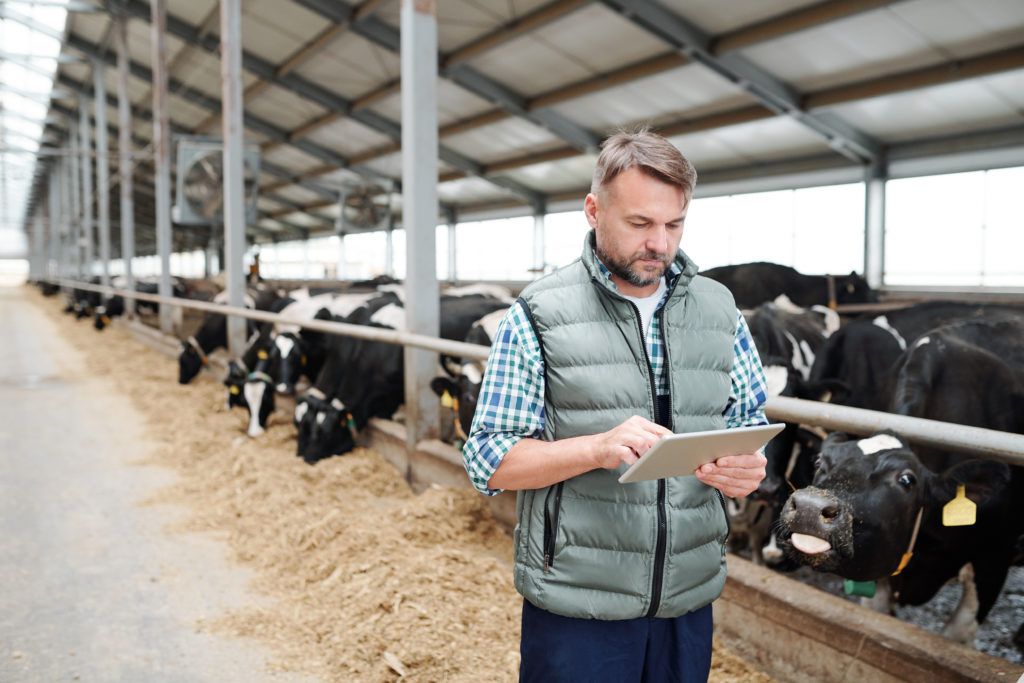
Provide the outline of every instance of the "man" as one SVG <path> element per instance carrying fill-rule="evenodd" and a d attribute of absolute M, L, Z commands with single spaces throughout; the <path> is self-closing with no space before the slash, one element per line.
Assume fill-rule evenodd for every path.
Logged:
<path fill-rule="evenodd" d="M 698 268 L 678 247 L 697 175 L 692 166 L 665 138 L 645 131 L 615 134 L 604 143 L 584 209 L 590 227 L 581 259 L 527 286 L 496 332 L 464 459 L 471 480 L 482 493 L 518 490 L 514 580 L 523 596 L 521 681 L 619 681 L 706 680 L 710 669 L 712 625 L 711 604 L 724 585 L 727 523 L 723 494 L 737 498 L 753 491 L 766 472 L 761 453 L 722 458 L 690 476 L 631 484 L 618 484 L 619 474 L 666 434 L 763 424 L 764 378 L 754 345 L 729 291 L 717 283 L 696 275 Z"/>

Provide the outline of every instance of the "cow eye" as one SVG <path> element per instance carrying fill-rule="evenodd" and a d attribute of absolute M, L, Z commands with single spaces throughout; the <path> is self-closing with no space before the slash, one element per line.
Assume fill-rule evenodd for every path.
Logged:
<path fill-rule="evenodd" d="M 897 483 L 908 490 L 916 484 L 916 476 L 912 472 L 906 471 L 901 473 L 897 479 Z"/>

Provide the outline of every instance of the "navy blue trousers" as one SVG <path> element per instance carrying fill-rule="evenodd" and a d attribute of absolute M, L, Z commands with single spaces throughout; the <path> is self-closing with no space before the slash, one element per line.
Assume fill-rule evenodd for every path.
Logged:
<path fill-rule="evenodd" d="M 602 682 L 617 683 L 706 682 L 710 673 L 713 629 L 712 605 L 708 605 L 686 615 L 669 619 L 644 617 L 615 621 L 571 618 L 547 612 L 523 600 L 520 681 L 527 683 L 593 683 Z"/>

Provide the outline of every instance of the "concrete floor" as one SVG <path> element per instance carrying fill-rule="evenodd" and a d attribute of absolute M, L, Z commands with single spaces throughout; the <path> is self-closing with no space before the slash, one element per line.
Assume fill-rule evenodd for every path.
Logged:
<path fill-rule="evenodd" d="M 216 618 L 232 606 L 249 604 L 258 599 L 247 591 L 248 574 L 226 561 L 226 547 L 208 536 L 165 532 L 184 512 L 177 507 L 136 505 L 174 477 L 164 469 L 131 464 L 144 456 L 148 446 L 139 431 L 141 420 L 127 400 L 106 379 L 87 376 L 76 351 L 60 338 L 46 316 L 28 300 L 31 293 L 22 288 L 0 287 L 0 525 L 0 681 L 304 681 L 309 679 L 269 671 L 267 663 L 273 656 L 254 642 L 199 632 L 200 620 Z"/>

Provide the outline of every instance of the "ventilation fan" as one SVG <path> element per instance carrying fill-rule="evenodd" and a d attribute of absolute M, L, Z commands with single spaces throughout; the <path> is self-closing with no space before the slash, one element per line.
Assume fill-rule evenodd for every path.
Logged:
<path fill-rule="evenodd" d="M 339 233 L 372 231 L 387 228 L 390 224 L 392 216 L 391 199 L 392 189 L 373 183 L 355 185 L 344 185 L 341 190 L 340 203 L 340 210 L 337 222 L 337 228 Z"/>
<path fill-rule="evenodd" d="M 218 225 L 223 223 L 223 147 L 219 139 L 179 137 L 177 145 L 177 201 L 176 222 L 183 224 L 202 225 Z M 254 145 L 246 145 L 243 151 L 246 223 L 254 223 L 257 219 L 257 206 L 259 163 L 259 148 Z"/>

